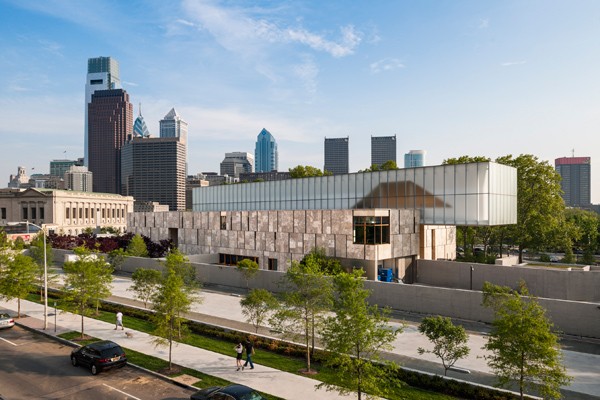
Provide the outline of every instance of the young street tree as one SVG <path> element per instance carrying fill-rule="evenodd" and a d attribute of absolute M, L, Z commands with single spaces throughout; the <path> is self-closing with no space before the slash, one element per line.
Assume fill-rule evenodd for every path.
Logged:
<path fill-rule="evenodd" d="M 40 290 L 40 300 L 43 300 L 44 280 L 45 271 L 47 276 L 47 282 L 49 284 L 58 280 L 58 275 L 50 271 L 48 267 L 52 265 L 54 259 L 53 256 L 53 252 L 50 240 L 46 240 L 46 271 L 44 268 L 44 237 L 42 236 L 45 232 L 41 232 L 31 241 L 29 251 L 31 256 L 37 264 L 37 271 L 35 279 L 39 286 Z"/>
<path fill-rule="evenodd" d="M 160 284 L 152 300 L 154 313 L 153 320 L 156 325 L 155 333 L 158 337 L 154 340 L 156 345 L 168 345 L 169 349 L 169 369 L 172 369 L 172 351 L 173 343 L 176 333 L 180 339 L 185 332 L 185 326 L 182 326 L 183 319 L 182 315 L 189 312 L 191 305 L 199 300 L 194 293 L 195 286 L 190 274 L 191 269 L 186 257 L 181 254 L 177 249 L 172 249 L 166 257 L 165 267 L 165 271 Z"/>
<path fill-rule="evenodd" d="M 75 313 L 81 315 L 81 338 L 84 338 L 84 316 L 89 314 L 90 304 L 95 301 L 97 303 L 101 299 L 110 296 L 111 291 L 112 271 L 110 267 L 103 258 L 96 253 L 92 253 L 84 247 L 79 247 L 73 250 L 78 257 L 76 261 L 70 262 L 65 262 L 63 268 L 66 274 L 65 281 L 65 294 L 64 298 Z"/>
<path fill-rule="evenodd" d="M 271 320 L 272 324 L 279 330 L 295 338 L 303 338 L 306 349 L 306 372 L 311 374 L 311 342 L 314 346 L 315 329 L 321 323 L 325 312 L 331 307 L 332 286 L 331 281 L 314 263 L 304 264 L 293 262 L 285 274 L 282 284 L 285 288 L 282 298 L 282 304 Z"/>
<path fill-rule="evenodd" d="M 138 268 L 132 275 L 132 279 L 133 285 L 127 290 L 133 291 L 136 298 L 144 303 L 144 307 L 147 308 L 147 304 L 155 294 L 159 287 L 162 277 L 162 273 L 157 270 Z"/>
<path fill-rule="evenodd" d="M 37 265 L 33 259 L 20 253 L 17 253 L 11 257 L 1 272 L 0 277 L 0 297 L 9 300 L 16 298 L 18 303 L 18 313 L 17 318 L 20 318 L 20 300 L 26 297 L 35 287 L 35 281 L 37 270 Z"/>
<path fill-rule="evenodd" d="M 254 278 L 257 274 L 259 270 L 259 264 L 254 261 L 250 259 L 241 259 L 237 264 L 237 270 L 241 272 L 245 279 L 247 290 L 249 287 L 249 281 Z"/>
<path fill-rule="evenodd" d="M 137 235 L 133 236 L 127 248 L 127 254 L 131 256 L 138 257 L 148 257 L 148 252 L 146 244 L 144 240 L 140 234 L 135 234 Z"/>
<path fill-rule="evenodd" d="M 519 292 L 514 291 L 507 287 L 501 287 L 485 282 L 483 289 L 483 305 L 492 309 L 495 315 L 488 341 L 483 348 L 493 353 L 487 357 L 489 367 L 493 369 L 499 380 L 499 386 L 504 387 L 516 381 L 518 385 L 521 399 L 524 399 L 524 391 L 528 388 L 533 388 L 539 391 L 545 399 L 561 399 L 560 386 L 569 384 L 571 379 L 567 374 L 563 362 L 557 334 L 552 331 L 554 324 L 546 317 L 544 308 L 538 303 L 536 298 L 530 295 L 523 281 Z"/>
<path fill-rule="evenodd" d="M 422 348 L 418 348 L 419 354 L 427 353 L 431 353 L 441 359 L 444 369 L 444 375 L 446 376 L 449 369 L 453 367 L 458 360 L 465 357 L 469 354 L 470 350 L 467 344 L 468 336 L 464 328 L 461 326 L 453 324 L 450 318 L 439 316 L 429 317 L 424 318 L 419 326 L 419 332 L 426 335 L 429 340 L 434 346 L 433 350 L 426 350 Z"/>
<path fill-rule="evenodd" d="M 113 250 L 108 253 L 108 261 L 112 267 L 114 272 L 115 271 L 120 271 L 122 266 L 125 261 L 127 257 L 127 252 L 122 248 L 118 248 L 114 250 Z"/>
<path fill-rule="evenodd" d="M 274 310 L 276 310 L 278 303 L 277 299 L 270 292 L 265 289 L 252 289 L 246 297 L 240 300 L 240 304 L 242 308 L 242 312 L 248 322 L 252 323 L 255 328 L 255 332 L 258 333 L 259 328 L 268 318 Z"/>
<path fill-rule="evenodd" d="M 321 248 L 314 248 L 307 254 L 303 258 L 300 263 L 304 265 L 313 263 L 311 264 L 315 265 L 323 273 L 326 275 L 333 276 L 343 271 L 340 261 L 337 259 L 326 255 L 325 249 Z"/>
<path fill-rule="evenodd" d="M 341 273 L 334 278 L 335 293 L 333 311 L 335 315 L 326 319 L 321 335 L 325 348 L 329 352 L 326 363 L 337 372 L 338 382 L 332 383 L 322 383 L 317 387 L 325 387 L 328 391 L 333 390 L 343 395 L 356 392 L 359 400 L 374 396 L 385 397 L 393 388 L 396 383 L 392 378 L 393 372 L 397 367 L 393 362 L 382 360 L 380 352 L 393 349 L 391 343 L 402 329 L 394 330 L 388 326 L 389 319 L 387 310 L 381 310 L 376 306 L 369 305 L 367 301 L 371 291 L 364 289 L 361 270 L 350 273 Z M 381 368 L 383 363 L 387 368 Z"/>

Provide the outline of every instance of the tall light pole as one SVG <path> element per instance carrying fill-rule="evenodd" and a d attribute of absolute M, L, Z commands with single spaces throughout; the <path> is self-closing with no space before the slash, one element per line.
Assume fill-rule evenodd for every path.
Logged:
<path fill-rule="evenodd" d="M 27 227 L 27 231 L 29 234 L 29 225 L 35 226 L 41 230 L 43 235 L 43 242 L 44 272 L 44 325 L 43 329 L 46 330 L 48 325 L 47 320 L 48 312 L 47 314 L 48 302 L 48 297 L 47 264 L 47 259 L 46 238 L 46 234 L 44 224 L 41 226 L 35 224 L 28 221 L 26 221 Z"/>

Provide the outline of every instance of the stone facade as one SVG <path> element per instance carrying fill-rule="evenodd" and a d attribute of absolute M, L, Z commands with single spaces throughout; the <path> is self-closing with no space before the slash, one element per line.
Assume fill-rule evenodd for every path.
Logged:
<path fill-rule="evenodd" d="M 403 278 L 405 269 L 425 250 L 420 246 L 419 236 L 421 229 L 418 210 L 384 209 L 364 210 L 308 210 L 193 212 L 133 213 L 128 215 L 128 231 L 145 235 L 154 240 L 170 238 L 176 241 L 179 248 L 186 254 L 220 254 L 257 258 L 261 269 L 269 269 L 269 265 L 276 264 L 278 270 L 285 271 L 291 259 L 298 261 L 316 247 L 325 249 L 326 255 L 338 258 L 345 267 L 363 267 L 369 279 L 376 279 L 378 265 L 392 269 L 398 277 Z M 389 216 L 389 243 L 375 245 L 355 244 L 353 221 L 354 216 Z M 437 227 L 438 232 L 447 231 L 447 238 L 455 236 L 455 226 Z"/>

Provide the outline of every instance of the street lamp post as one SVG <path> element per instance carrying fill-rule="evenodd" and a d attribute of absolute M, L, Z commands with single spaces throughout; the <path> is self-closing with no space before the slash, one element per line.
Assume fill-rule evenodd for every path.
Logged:
<path fill-rule="evenodd" d="M 470 269 L 470 290 L 473 290 L 473 276 L 474 268 L 471 264 Z"/>
<path fill-rule="evenodd" d="M 42 223 L 42 226 L 37 225 L 26 220 L 27 227 L 27 231 L 29 234 L 29 225 L 35 226 L 41 230 L 43 235 L 43 247 L 44 247 L 43 251 L 44 263 L 44 325 L 43 329 L 46 330 L 48 325 L 47 318 L 48 314 L 47 310 L 48 306 L 48 293 L 47 270 L 47 260 L 46 237 L 46 233 Z"/>

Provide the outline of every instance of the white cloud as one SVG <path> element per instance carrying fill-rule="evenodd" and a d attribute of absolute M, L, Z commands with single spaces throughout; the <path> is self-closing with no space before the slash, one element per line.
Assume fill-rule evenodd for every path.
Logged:
<path fill-rule="evenodd" d="M 311 56 L 305 56 L 302 64 L 295 65 L 293 68 L 293 73 L 299 78 L 303 81 L 305 89 L 309 94 L 314 95 L 317 91 L 317 78 L 319 73 L 319 69 Z"/>
<path fill-rule="evenodd" d="M 393 58 L 385 58 L 370 64 L 371 73 L 376 74 L 381 72 L 390 71 L 401 68 L 404 68 L 405 66 L 399 59 Z"/>
<path fill-rule="evenodd" d="M 478 28 L 481 29 L 485 29 L 489 28 L 490 24 L 489 18 L 484 18 L 486 19 L 480 19 L 478 23 Z"/>
<path fill-rule="evenodd" d="M 195 24 L 189 21 L 182 19 L 177 19 L 175 22 L 179 24 L 187 26 L 193 27 L 197 26 Z"/>
<path fill-rule="evenodd" d="M 193 2 L 189 0 L 184 2 L 184 9 L 188 11 L 190 19 L 196 20 L 201 28 L 207 30 L 219 44 L 230 51 L 238 52 L 245 55 L 258 53 L 264 50 L 264 45 L 276 43 L 299 43 L 307 46 L 314 50 L 325 52 L 336 58 L 343 57 L 353 54 L 362 40 L 362 33 L 358 31 L 351 25 L 340 27 L 341 37 L 338 41 L 327 39 L 324 35 L 312 32 L 302 27 L 282 27 L 263 18 L 254 18 L 250 10 L 246 10 L 239 8 L 228 8 L 206 1 Z"/>
<path fill-rule="evenodd" d="M 126 81 L 122 81 L 123 85 L 136 87 L 140 85 L 134 82 Z"/>
<path fill-rule="evenodd" d="M 505 62 L 501 64 L 501 66 L 506 67 L 514 66 L 517 65 L 521 65 L 526 64 L 526 61 L 524 60 L 520 60 L 522 61 L 517 61 Z"/>

